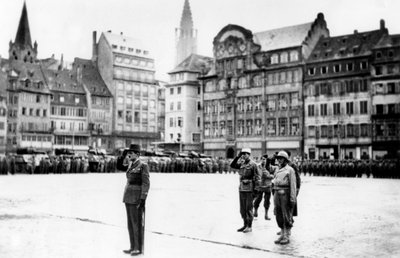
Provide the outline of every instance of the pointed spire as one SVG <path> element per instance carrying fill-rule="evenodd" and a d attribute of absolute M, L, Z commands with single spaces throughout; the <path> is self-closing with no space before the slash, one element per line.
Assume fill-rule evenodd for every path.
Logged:
<path fill-rule="evenodd" d="M 15 40 L 15 44 L 23 45 L 27 45 L 31 47 L 32 47 L 31 37 L 30 32 L 28 18 L 27 10 L 26 6 L 26 2 L 24 0 L 24 3 L 20 20 Z"/>
<path fill-rule="evenodd" d="M 185 30 L 189 30 L 193 29 L 193 23 L 191 9 L 190 10 L 189 0 L 185 0 L 184 7 L 182 14 L 180 25 L 181 29 Z"/>

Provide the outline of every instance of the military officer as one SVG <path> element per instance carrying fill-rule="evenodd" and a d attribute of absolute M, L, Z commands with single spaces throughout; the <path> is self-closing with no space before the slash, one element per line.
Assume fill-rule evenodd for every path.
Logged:
<path fill-rule="evenodd" d="M 241 216 L 244 223 L 243 227 L 240 228 L 236 231 L 240 232 L 247 233 L 252 231 L 253 211 L 253 193 L 256 187 L 260 186 L 260 178 L 261 180 L 260 172 L 258 168 L 256 163 L 250 158 L 251 152 L 251 148 L 243 148 L 241 152 L 234 158 L 230 165 L 233 169 L 239 169 L 240 183 L 239 188 L 240 210 Z"/>
<path fill-rule="evenodd" d="M 293 222 L 292 218 L 293 214 L 293 209 L 296 203 L 296 197 L 297 193 L 296 184 L 296 177 L 294 169 L 288 165 L 289 159 L 288 154 L 284 151 L 280 151 L 276 157 L 279 167 L 279 169 L 275 172 L 275 176 L 273 180 L 274 188 L 274 200 L 275 212 L 277 223 L 281 231 L 280 237 L 274 242 L 277 244 L 289 244 L 289 239 L 290 231 Z"/>
<path fill-rule="evenodd" d="M 254 202 L 254 217 L 258 217 L 258 208 L 262 200 L 262 199 L 264 195 L 265 220 L 271 220 L 268 216 L 268 212 L 270 205 L 271 189 L 273 176 L 268 169 L 270 168 L 269 164 L 268 155 L 266 154 L 262 156 L 261 161 L 259 168 L 261 172 L 261 182 L 259 187 L 255 193 Z"/>
<path fill-rule="evenodd" d="M 131 144 L 128 150 L 124 151 L 123 156 L 118 158 L 117 167 L 120 170 L 126 170 L 127 183 L 125 187 L 123 198 L 126 208 L 128 225 L 128 229 L 130 241 L 130 248 L 122 252 L 133 255 L 137 255 L 143 253 L 144 239 L 144 215 L 145 203 L 150 185 L 148 164 L 145 163 L 139 159 L 140 153 L 140 145 L 135 144 Z"/>

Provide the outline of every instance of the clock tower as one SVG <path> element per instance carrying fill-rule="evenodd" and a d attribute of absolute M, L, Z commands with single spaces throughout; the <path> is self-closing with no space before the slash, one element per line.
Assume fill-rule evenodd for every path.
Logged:
<path fill-rule="evenodd" d="M 193 22 L 192 15 L 189 3 L 189 0 L 185 0 L 183 11 L 180 23 L 180 28 L 176 28 L 175 31 L 176 44 L 176 48 L 175 67 L 179 64 L 185 59 L 192 54 L 197 54 L 197 31 L 193 27 Z"/>

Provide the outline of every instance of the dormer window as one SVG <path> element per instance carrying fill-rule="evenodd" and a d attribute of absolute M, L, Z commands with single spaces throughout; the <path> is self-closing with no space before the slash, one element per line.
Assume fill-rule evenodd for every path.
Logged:
<path fill-rule="evenodd" d="M 64 96 L 60 96 L 59 98 L 60 102 L 64 102 L 65 101 Z"/>
<path fill-rule="evenodd" d="M 379 50 L 377 53 L 376 51 L 376 58 L 378 59 L 382 58 L 382 54 Z"/>
<path fill-rule="evenodd" d="M 79 97 L 75 97 L 75 102 L 77 105 L 80 101 L 80 98 Z"/>
<path fill-rule="evenodd" d="M 328 42 L 326 40 L 324 43 L 323 41 L 323 46 L 326 47 L 328 46 Z"/>
<path fill-rule="evenodd" d="M 308 71 L 308 75 L 312 76 L 315 75 L 315 67 L 311 67 L 313 68 L 309 68 Z"/>
<path fill-rule="evenodd" d="M 341 72 L 340 71 L 340 64 L 336 64 L 336 66 L 335 64 L 333 68 L 335 69 L 333 69 L 335 73 Z"/>

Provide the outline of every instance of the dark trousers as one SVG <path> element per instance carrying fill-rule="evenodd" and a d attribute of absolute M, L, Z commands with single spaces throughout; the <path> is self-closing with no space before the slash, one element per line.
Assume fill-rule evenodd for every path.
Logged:
<path fill-rule="evenodd" d="M 283 229 L 283 228 L 288 229 L 292 227 L 293 220 L 292 218 L 293 208 L 288 206 L 290 202 L 289 197 L 289 190 L 275 190 L 274 197 L 275 213 L 278 226 Z"/>
<path fill-rule="evenodd" d="M 270 206 L 271 188 L 267 188 L 266 190 L 261 191 L 257 192 L 257 193 L 254 198 L 254 209 L 258 209 L 264 195 L 264 207 L 267 212 Z"/>
<path fill-rule="evenodd" d="M 253 216 L 253 193 L 251 192 L 239 192 L 240 206 L 240 213 L 245 225 L 250 227 L 252 226 Z"/>
<path fill-rule="evenodd" d="M 142 216 L 141 212 L 142 212 L 141 208 L 138 208 L 136 204 L 131 204 L 125 203 L 127 215 L 127 223 L 130 241 L 130 249 L 133 250 L 141 250 L 141 244 L 143 240 L 141 236 L 141 220 Z"/>

